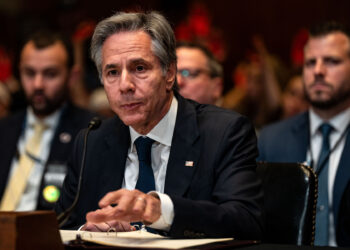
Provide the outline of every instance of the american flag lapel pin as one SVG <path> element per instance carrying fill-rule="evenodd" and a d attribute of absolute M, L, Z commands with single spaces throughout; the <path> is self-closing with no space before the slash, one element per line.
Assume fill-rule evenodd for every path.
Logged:
<path fill-rule="evenodd" d="M 194 166 L 194 162 L 192 161 L 185 161 L 185 166 L 188 167 L 193 167 Z"/>

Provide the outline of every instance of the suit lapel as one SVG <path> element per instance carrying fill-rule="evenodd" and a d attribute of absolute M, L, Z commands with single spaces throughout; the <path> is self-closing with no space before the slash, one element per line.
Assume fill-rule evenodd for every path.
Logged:
<path fill-rule="evenodd" d="M 57 162 L 61 164 L 65 163 L 67 159 L 67 155 L 69 155 L 71 149 L 76 135 L 80 130 L 88 127 L 88 119 L 87 117 L 82 117 L 82 114 L 78 111 L 76 107 L 69 103 L 68 103 L 63 107 L 61 115 L 58 121 L 58 125 L 56 129 L 50 145 L 50 149 L 49 156 L 47 162 L 49 163 L 53 162 Z M 86 122 L 86 124 L 83 123 Z"/>
<path fill-rule="evenodd" d="M 295 123 L 292 128 L 292 131 L 294 143 L 289 143 L 285 146 L 289 147 L 288 151 L 290 155 L 290 159 L 293 159 L 299 162 L 304 162 L 306 159 L 307 153 L 309 146 L 310 137 L 309 128 L 309 117 L 308 112 L 304 112 L 300 117 Z"/>
<path fill-rule="evenodd" d="M 342 197 L 345 189 L 350 180 L 350 157 L 349 159 L 350 151 L 350 134 L 348 131 L 347 134 L 346 141 L 344 147 L 338 167 L 335 180 L 334 182 L 333 197 L 333 208 L 335 219 L 335 223 L 337 226 L 338 220 L 338 213 Z"/>
<path fill-rule="evenodd" d="M 167 169 L 165 184 L 165 193 L 172 195 L 176 195 L 181 196 L 185 193 L 191 182 L 194 171 L 195 172 L 200 154 L 199 132 L 197 127 L 196 112 L 193 105 L 180 96 L 176 95 L 178 102 L 178 109 L 176 121 L 170 154 Z"/>
<path fill-rule="evenodd" d="M 101 175 L 100 182 L 100 187 L 104 187 L 102 193 L 104 194 L 112 190 L 116 190 L 121 188 L 124 176 L 125 165 L 127 157 L 128 150 L 130 142 L 130 135 L 128 127 L 123 124 L 118 118 L 115 118 L 113 122 L 110 124 L 108 129 L 109 131 L 104 139 L 105 143 L 104 142 L 105 147 L 102 151 L 98 151 L 101 153 L 101 157 L 98 158 L 101 159 L 101 164 L 98 171 Z"/>

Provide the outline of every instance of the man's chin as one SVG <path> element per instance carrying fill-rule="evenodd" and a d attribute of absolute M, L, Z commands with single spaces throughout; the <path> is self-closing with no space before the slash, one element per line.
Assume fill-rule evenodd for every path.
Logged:
<path fill-rule="evenodd" d="M 56 109 L 48 106 L 46 105 L 32 105 L 32 108 L 35 115 L 43 117 L 47 116 L 55 112 Z"/>
<path fill-rule="evenodd" d="M 138 115 L 134 115 L 132 116 L 119 116 L 119 117 L 123 122 L 126 126 L 130 126 L 134 128 L 136 130 L 140 127 L 142 127 L 145 122 L 144 122 L 145 120 L 143 116 Z"/>
<path fill-rule="evenodd" d="M 340 104 L 339 100 L 329 99 L 325 99 L 321 100 L 311 100 L 310 103 L 313 107 L 323 110 L 327 110 L 337 106 Z"/>
<path fill-rule="evenodd" d="M 139 126 L 137 125 L 142 124 L 142 119 L 129 117 L 125 117 L 121 118 L 121 119 L 125 125 L 130 126 Z"/>

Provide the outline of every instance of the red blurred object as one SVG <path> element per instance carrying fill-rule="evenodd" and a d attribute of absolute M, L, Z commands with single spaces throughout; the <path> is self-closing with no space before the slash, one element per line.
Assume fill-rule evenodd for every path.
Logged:
<path fill-rule="evenodd" d="M 304 57 L 304 47 L 308 39 L 309 35 L 307 30 L 303 28 L 304 29 L 300 29 L 298 32 L 294 37 L 293 42 L 292 40 L 291 55 L 292 63 L 294 67 L 300 67 L 303 65 Z"/>
<path fill-rule="evenodd" d="M 196 36 L 202 37 L 206 37 L 209 35 L 210 25 L 210 21 L 208 12 L 206 8 L 201 4 L 195 4 L 192 9 L 190 13 L 189 20 L 189 25 Z"/>
<path fill-rule="evenodd" d="M 192 35 L 190 29 L 190 28 L 185 22 L 181 22 L 176 28 L 175 31 L 175 35 L 177 38 L 177 40 L 183 40 L 188 41 L 192 39 Z"/>
<path fill-rule="evenodd" d="M 73 41 L 76 42 L 83 41 L 91 37 L 95 28 L 96 24 L 94 21 L 84 21 L 80 23 L 79 24 L 74 34 L 73 35 Z"/>
<path fill-rule="evenodd" d="M 179 24 L 175 29 L 175 33 L 177 40 L 196 42 L 201 44 L 209 49 L 219 61 L 224 61 L 226 54 L 224 43 L 222 36 L 222 34 L 219 30 L 212 26 L 211 22 L 211 18 L 209 13 L 207 9 L 202 3 L 196 3 L 192 5 L 190 11 L 186 21 Z"/>
<path fill-rule="evenodd" d="M 4 82 L 5 81 L 12 75 L 11 64 L 11 60 L 9 56 L 3 47 L 0 47 L 0 81 Z"/>

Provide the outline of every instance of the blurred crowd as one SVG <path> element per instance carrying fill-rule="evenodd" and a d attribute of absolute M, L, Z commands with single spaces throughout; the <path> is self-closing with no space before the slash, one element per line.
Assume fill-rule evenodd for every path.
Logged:
<path fill-rule="evenodd" d="M 199 102 L 212 104 L 236 111 L 250 118 L 254 124 L 257 130 L 268 124 L 294 115 L 307 109 L 308 105 L 305 99 L 301 79 L 301 65 L 294 64 L 289 68 L 275 55 L 270 54 L 261 37 L 256 36 L 252 38 L 252 48 L 240 62 L 232 70 L 226 69 L 231 72 L 231 82 L 224 82 L 224 70 L 222 63 L 222 50 L 218 53 L 209 46 L 201 41 L 178 41 L 178 47 L 177 51 L 179 72 L 177 78 L 179 85 L 179 92 L 185 97 Z M 72 103 L 100 114 L 104 117 L 109 117 L 113 115 L 103 88 L 98 77 L 96 70 L 89 56 L 90 40 L 95 23 L 90 21 L 83 21 L 77 28 L 72 38 L 74 50 L 74 74 L 69 85 L 69 95 Z M 4 48 L 0 48 L 0 117 L 4 117 L 25 107 L 26 103 L 22 87 L 16 72 L 15 58 L 7 52 Z M 210 72 L 206 80 L 205 78 L 208 72 L 200 71 L 208 67 L 216 72 Z M 231 86 L 229 90 L 223 93 L 225 86 Z M 188 63 L 191 71 L 186 71 Z"/>
<path fill-rule="evenodd" d="M 115 115 L 111 109 L 104 88 L 96 68 L 89 55 L 91 39 L 96 25 L 95 21 L 85 21 L 80 23 L 67 42 L 65 37 L 52 33 L 33 33 L 31 38 L 25 40 L 21 49 L 12 53 L 0 46 L 0 132 L 0 149 L 2 153 L 0 164 L 4 170 L 1 175 L 4 180 L 0 184 L 0 195 L 4 194 L 0 206 L 0 210 L 27 210 L 52 208 L 59 197 L 67 167 L 68 154 L 72 151 L 74 139 L 82 128 L 86 128 L 93 117 L 109 118 Z M 321 123 L 321 120 L 331 120 L 338 125 L 349 124 L 348 89 L 349 68 L 340 67 L 343 62 L 349 64 L 348 57 L 332 57 L 317 54 L 322 40 L 336 35 L 335 40 L 348 39 L 348 34 L 340 30 L 338 26 L 331 23 L 332 31 L 309 36 L 302 30 L 292 42 L 291 65 L 287 66 L 277 55 L 271 53 L 263 37 L 256 35 L 252 37 L 251 48 L 246 52 L 244 57 L 231 68 L 223 67 L 229 45 L 224 43 L 222 35 L 213 28 L 204 13 L 195 9 L 189 26 L 182 24 L 176 29 L 177 39 L 176 45 L 177 70 L 174 90 L 186 98 L 201 104 L 215 105 L 244 115 L 252 122 L 258 135 L 260 160 L 265 161 L 274 161 L 276 155 L 279 162 L 304 162 L 307 154 L 307 162 L 312 166 L 315 158 L 311 147 L 317 147 L 317 152 L 321 152 L 321 126 L 330 124 L 321 124 L 320 129 L 315 128 L 309 142 L 302 143 L 307 152 L 302 152 L 302 158 L 288 158 L 291 152 L 295 152 L 302 147 L 298 144 L 291 150 L 280 153 L 274 153 L 282 147 L 280 137 L 289 134 L 290 125 L 294 120 L 290 118 L 309 110 L 311 123 Z M 315 87 L 316 98 L 322 92 L 317 89 L 334 83 L 346 90 L 341 89 L 330 102 L 312 101 L 312 88 L 307 85 L 321 85 Z M 348 149 L 345 140 L 350 124 L 343 128 L 331 151 L 328 144 L 326 160 L 317 160 L 322 165 L 316 169 L 328 168 L 328 158 L 332 159 L 330 154 L 336 150 L 339 163 L 341 147 Z M 332 81 L 326 82 L 327 67 L 339 67 L 337 74 L 328 73 Z M 327 184 L 323 184 L 319 180 L 319 186 L 324 188 L 323 194 L 328 208 L 328 196 Z M 341 108 L 345 107 L 340 120 L 333 115 L 340 110 L 333 108 L 340 103 Z M 308 137 L 309 127 L 305 127 L 305 134 L 300 135 L 301 140 Z M 15 199 L 11 198 L 19 183 L 22 183 Z M 330 230 L 332 234 L 330 244 L 335 245 L 333 225 Z M 348 185 L 346 194 L 350 193 L 350 184 L 342 185 L 342 193 Z M 118 75 L 118 70 L 110 70 L 106 75 Z M 41 149 L 31 141 L 35 136 L 37 145 L 40 137 Z M 17 174 L 26 173 L 26 177 L 19 180 Z M 138 86 L 128 78 L 127 74 L 120 74 L 131 83 Z M 109 94 L 109 98 L 113 99 L 119 90 Z M 325 119 L 323 115 L 326 111 L 333 114 Z M 326 176 L 323 183 L 334 182 Z M 265 126 L 283 120 L 279 125 Z M 274 147 L 271 147 L 270 138 L 274 139 Z M 209 106 L 197 105 L 199 110 Z M 138 64 L 133 72 L 139 73 Z M 287 131 L 278 133 L 280 127 Z M 110 63 L 102 71 L 110 66 L 118 64 Z"/>

